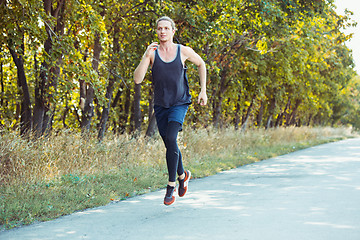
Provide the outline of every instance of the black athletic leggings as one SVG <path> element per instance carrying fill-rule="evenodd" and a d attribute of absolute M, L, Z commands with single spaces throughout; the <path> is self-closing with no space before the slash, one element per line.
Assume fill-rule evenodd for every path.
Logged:
<path fill-rule="evenodd" d="M 166 136 L 161 136 L 165 144 L 166 150 L 166 159 L 169 176 L 169 182 L 175 182 L 176 180 L 176 173 L 181 176 L 184 172 L 182 161 L 182 156 L 177 144 L 177 137 L 178 133 L 181 128 L 181 124 L 177 122 L 173 121 L 170 121 L 167 126 L 166 132 Z"/>

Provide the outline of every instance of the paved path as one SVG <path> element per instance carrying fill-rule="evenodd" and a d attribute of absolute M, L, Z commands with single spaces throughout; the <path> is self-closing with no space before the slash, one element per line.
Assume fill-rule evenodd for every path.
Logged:
<path fill-rule="evenodd" d="M 36 240 L 55 239 L 137 239 L 141 240 L 182 239 L 194 239 L 269 240 L 360 240 L 360 139 L 351 139 L 344 141 L 322 145 L 228 171 L 209 177 L 190 181 L 190 192 L 183 198 L 177 198 L 175 203 L 168 207 L 162 205 L 164 190 L 151 193 L 124 201 L 77 213 L 52 221 L 33 225 L 0 233 L 0 240 L 17 239 L 32 239 Z"/>

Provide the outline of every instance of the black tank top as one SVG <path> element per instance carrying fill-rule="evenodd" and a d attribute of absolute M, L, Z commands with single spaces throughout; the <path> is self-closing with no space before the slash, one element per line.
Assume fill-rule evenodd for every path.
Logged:
<path fill-rule="evenodd" d="M 155 50 L 155 54 L 154 61 L 152 68 L 152 80 L 154 87 L 154 104 L 167 108 L 177 105 L 191 104 L 191 96 L 189 93 L 189 88 L 187 76 L 186 71 L 186 67 L 183 66 L 181 59 L 181 54 L 180 45 L 178 45 L 177 52 L 176 56 L 174 60 L 170 62 L 164 62 L 159 55 L 158 50 Z"/>

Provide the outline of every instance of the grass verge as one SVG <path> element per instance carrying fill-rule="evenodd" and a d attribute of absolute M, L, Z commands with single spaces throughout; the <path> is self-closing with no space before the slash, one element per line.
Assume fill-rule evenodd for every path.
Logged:
<path fill-rule="evenodd" d="M 121 136 L 108 136 L 101 144 L 97 143 L 95 136 L 85 139 L 76 133 L 62 132 L 49 138 L 30 142 L 20 138 L 15 134 L 1 132 L 0 141 L 0 229 L 8 229 L 35 222 L 49 220 L 81 210 L 107 204 L 112 201 L 119 201 L 130 197 L 159 189 L 166 186 L 167 180 L 167 171 L 164 158 L 165 154 L 164 146 L 159 137 L 150 140 L 142 138 L 135 139 L 125 135 Z M 316 128 L 302 127 L 300 128 L 280 128 L 268 130 L 250 130 L 244 133 L 227 129 L 222 130 L 202 129 L 193 131 L 188 129 L 179 134 L 179 147 L 182 153 L 185 167 L 191 170 L 193 178 L 200 178 L 243 165 L 259 161 L 319 144 L 335 141 L 356 136 L 348 128 Z"/>

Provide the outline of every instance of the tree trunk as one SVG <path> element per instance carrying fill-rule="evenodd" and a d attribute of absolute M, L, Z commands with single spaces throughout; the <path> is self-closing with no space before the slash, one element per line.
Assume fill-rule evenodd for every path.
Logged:
<path fill-rule="evenodd" d="M 156 125 L 157 127 L 156 122 L 155 113 L 153 112 L 150 116 L 148 125 L 145 136 L 147 137 L 151 137 L 155 134 L 156 130 Z"/>
<path fill-rule="evenodd" d="M 220 128 L 221 117 L 222 103 L 222 98 L 221 94 L 218 94 L 216 98 L 215 100 L 214 98 L 213 120 L 213 124 L 214 128 Z"/>
<path fill-rule="evenodd" d="M 283 112 L 279 114 L 278 118 L 277 118 L 275 123 L 275 127 L 282 126 L 284 116 L 286 116 L 286 113 L 287 111 L 290 106 L 291 102 L 291 98 L 289 95 L 288 101 L 285 107 Z"/>
<path fill-rule="evenodd" d="M 51 106 L 53 95 L 49 89 L 52 88 L 56 92 L 57 80 L 60 74 L 60 66 L 62 62 L 62 54 L 57 58 L 55 67 L 51 67 L 51 62 L 55 59 L 52 59 L 53 41 L 57 39 L 55 35 L 60 36 L 64 34 L 64 24 L 65 4 L 65 0 L 59 0 L 56 5 L 56 9 L 52 8 L 54 7 L 52 0 L 43 0 L 45 13 L 53 18 L 57 19 L 57 23 L 54 29 L 49 28 L 52 25 L 45 21 L 45 27 L 48 37 L 44 44 L 44 50 L 50 58 L 45 59 L 40 70 L 40 79 L 38 79 L 35 89 L 35 101 L 33 121 L 33 125 L 35 136 L 39 137 L 45 133 L 49 133 L 51 129 L 52 125 L 53 111 L 54 113 L 55 106 Z"/>
<path fill-rule="evenodd" d="M 311 113 L 308 119 L 308 123 L 307 121 L 306 126 L 310 126 L 313 116 Z"/>
<path fill-rule="evenodd" d="M 94 90 L 92 86 L 90 85 L 86 87 L 85 103 L 82 115 L 81 124 L 81 129 L 82 133 L 85 133 L 90 130 L 91 123 L 91 119 L 94 115 L 94 109 L 93 105 L 94 95 Z"/>
<path fill-rule="evenodd" d="M 224 94 L 227 88 L 226 80 L 227 74 L 228 69 L 226 68 L 221 71 L 220 85 L 218 89 L 216 90 L 215 91 L 215 96 L 213 104 L 213 126 L 216 128 L 220 128 L 221 123 L 222 107 L 222 103 Z"/>
<path fill-rule="evenodd" d="M 266 124 L 266 129 L 268 129 L 272 127 L 272 120 L 276 104 L 276 102 L 275 98 L 272 98 L 270 102 L 268 113 L 268 116 Z"/>
<path fill-rule="evenodd" d="M 126 132 L 126 129 L 128 122 L 129 115 L 131 102 L 131 92 L 129 88 L 127 88 L 125 92 L 125 101 L 123 106 L 122 107 L 123 111 L 119 111 L 120 115 L 119 120 L 120 118 L 119 126 L 120 130 L 120 134 L 122 134 Z"/>
<path fill-rule="evenodd" d="M 262 126 L 263 117 L 264 111 L 264 104 L 262 100 L 261 103 L 258 115 L 257 116 L 257 126 L 260 127 Z"/>
<path fill-rule="evenodd" d="M 117 103 L 119 100 L 122 94 L 122 89 L 119 89 L 118 92 L 117 92 L 115 97 L 111 105 L 112 108 L 116 107 Z"/>
<path fill-rule="evenodd" d="M 234 129 L 237 130 L 238 130 L 240 122 L 240 106 L 241 108 L 240 103 L 240 96 L 239 96 L 236 104 L 235 105 L 235 110 L 234 125 Z"/>
<path fill-rule="evenodd" d="M 301 100 L 296 100 L 295 103 L 295 105 L 292 112 L 289 117 L 288 123 L 289 127 L 291 125 L 295 125 L 296 123 L 296 115 L 298 107 L 300 106 Z"/>
<path fill-rule="evenodd" d="M 120 87 L 117 92 L 114 99 L 113 100 L 111 104 L 111 108 L 115 108 L 117 105 L 119 101 L 122 94 L 122 90 Z M 114 133 L 118 133 L 120 132 L 119 127 L 119 122 L 114 119 L 113 120 L 113 124 L 114 128 L 113 129 Z M 120 110 L 118 111 L 121 111 L 121 104 L 119 108 Z"/>
<path fill-rule="evenodd" d="M 17 68 L 18 85 L 20 94 L 21 96 L 21 105 L 20 114 L 21 118 L 20 123 L 20 134 L 23 136 L 28 134 L 31 130 L 32 125 L 31 124 L 32 113 L 30 108 L 31 104 L 30 95 L 28 87 L 24 68 L 23 55 L 24 54 L 19 54 L 9 47 L 10 52 Z M 24 49 L 24 45 L 22 45 L 21 49 Z"/>
<path fill-rule="evenodd" d="M 68 127 L 67 123 L 66 125 L 66 120 L 68 112 L 69 112 L 70 108 L 68 105 L 68 103 L 66 103 L 66 106 L 61 117 L 62 122 L 63 124 L 63 126 L 66 130 Z"/>
<path fill-rule="evenodd" d="M 150 94 L 149 92 L 150 97 L 149 102 L 149 121 L 145 136 L 150 137 L 151 137 L 155 134 L 156 130 L 156 120 L 154 110 L 153 111 L 154 105 L 154 94 L 152 90 L 154 88 L 150 88 Z"/>
<path fill-rule="evenodd" d="M 85 107 L 86 95 L 87 89 L 87 85 L 84 79 L 79 79 L 79 90 L 80 98 L 79 105 L 82 112 L 84 112 Z M 88 53 L 88 49 L 85 49 L 85 52 L 83 57 L 83 61 L 86 62 L 87 60 Z M 82 126 L 82 122 L 80 119 L 80 126 Z M 78 47 L 79 46 L 75 46 L 76 49 L 79 50 Z"/>
<path fill-rule="evenodd" d="M 274 127 L 275 125 L 275 128 L 279 126 L 281 126 L 282 119 L 283 117 L 283 113 L 280 113 L 276 119 L 275 122 Z"/>
<path fill-rule="evenodd" d="M 103 107 L 103 110 L 101 116 L 99 133 L 98 134 L 98 140 L 100 141 L 102 140 L 106 129 L 106 125 L 108 120 L 110 109 L 112 98 L 113 91 L 113 87 L 115 82 L 115 76 L 114 76 L 109 79 L 109 83 L 107 87 L 106 97 L 107 101 L 107 105 Z"/>
<path fill-rule="evenodd" d="M 267 121 L 265 129 L 268 129 L 272 127 L 272 115 L 269 115 L 267 119 Z"/>
<path fill-rule="evenodd" d="M 82 116 L 81 127 L 82 134 L 86 133 L 90 130 L 92 117 L 94 116 L 94 99 L 95 95 L 93 87 L 89 83 L 86 88 L 85 103 L 85 104 Z M 97 31 L 95 34 L 94 47 L 92 66 L 92 67 L 97 73 L 98 71 L 100 57 L 100 54 L 102 50 L 102 48 L 100 40 L 100 35 Z"/>
<path fill-rule="evenodd" d="M 244 132 L 246 130 L 248 122 L 250 117 L 250 113 L 251 113 L 255 97 L 256 96 L 254 96 L 251 101 L 250 106 L 249 106 L 246 114 L 241 128 L 241 132 Z"/>
<path fill-rule="evenodd" d="M 35 91 L 35 103 L 33 113 L 33 131 L 35 135 L 36 139 L 42 135 L 42 129 L 44 114 L 46 109 L 42 95 L 43 95 L 44 89 L 42 86 L 41 76 L 36 82 Z"/>
<path fill-rule="evenodd" d="M 149 120 L 152 114 L 153 114 L 154 108 L 154 96 L 153 87 L 152 87 L 150 88 L 149 89 L 149 107 L 148 112 Z"/>
<path fill-rule="evenodd" d="M 114 84 L 116 80 L 116 78 L 115 74 L 112 74 L 112 77 L 110 77 L 106 93 L 107 105 L 103 107 L 103 110 L 101 115 L 99 132 L 98 136 L 98 140 L 101 141 L 103 138 L 104 134 L 106 130 L 106 125 L 108 120 L 111 104 Z M 119 39 L 119 32 L 120 30 L 118 26 L 116 25 L 114 29 L 113 38 L 113 55 L 114 55 L 118 54 L 120 50 Z M 111 65 L 114 70 L 116 69 L 116 66 L 115 61 L 111 60 Z"/>
<path fill-rule="evenodd" d="M 3 79 L 4 81 L 3 76 L 3 61 L 1 61 L 0 72 L 1 76 L 0 80 L 1 92 L 2 96 L 5 92 L 4 82 Z M 4 105 L 4 101 L 2 97 L 0 100 L 0 102 L 1 106 L 5 107 Z"/>
<path fill-rule="evenodd" d="M 135 84 L 134 103 L 133 101 L 134 106 L 133 111 L 134 109 L 134 115 L 133 113 L 134 118 L 135 134 L 138 134 L 141 130 L 141 121 L 142 123 L 141 116 L 141 110 L 140 106 L 141 94 L 141 84 Z"/>

